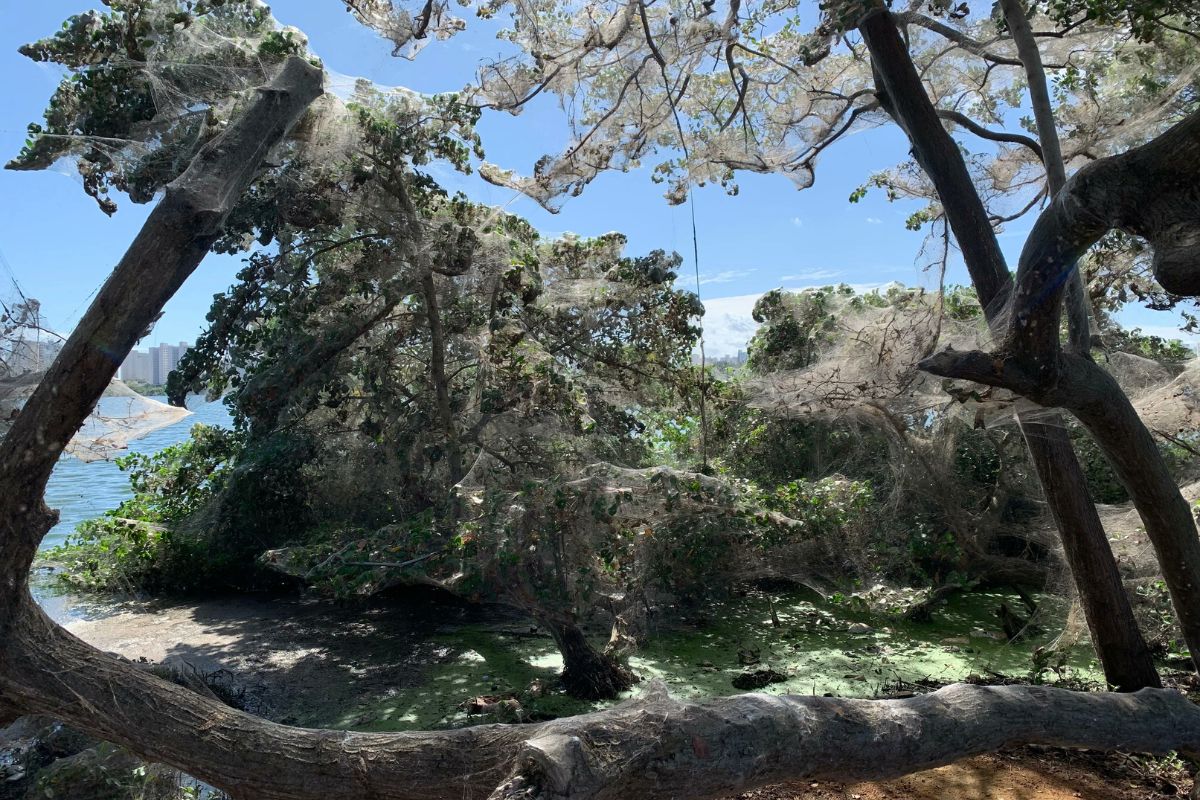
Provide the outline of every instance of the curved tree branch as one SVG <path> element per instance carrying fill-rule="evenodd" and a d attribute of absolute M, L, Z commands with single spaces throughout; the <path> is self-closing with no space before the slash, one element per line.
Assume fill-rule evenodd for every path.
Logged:
<path fill-rule="evenodd" d="M 1040 161 L 1043 157 L 1042 148 L 1036 140 L 1026 135 L 1002 131 L 993 131 L 979 124 L 961 112 L 948 109 L 937 109 L 937 113 L 940 118 L 953 122 L 982 138 L 993 141 L 1011 143 L 1023 145 L 1035 153 Z"/>
<path fill-rule="evenodd" d="M 1116 229 L 1147 239 L 1155 250 L 1151 269 L 1166 290 L 1179 295 L 1200 295 L 1200 111 L 1194 113 L 1152 141 L 1123 154 L 1091 162 L 1076 172 L 1040 215 L 1021 254 L 1014 292 L 1012 322 L 1003 349 L 1038 362 L 1047 386 L 1055 380 L 1059 310 L 1067 278 L 1077 259 L 1109 230 Z"/>

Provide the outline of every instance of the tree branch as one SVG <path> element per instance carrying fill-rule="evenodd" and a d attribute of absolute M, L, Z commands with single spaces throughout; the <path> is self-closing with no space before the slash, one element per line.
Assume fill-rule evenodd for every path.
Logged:
<path fill-rule="evenodd" d="M 42 501 L 45 484 L 62 450 L 93 409 L 127 353 L 157 317 L 165 304 L 203 259 L 219 235 L 227 217 L 273 147 L 280 142 L 322 90 L 322 72 L 300 57 L 292 57 L 223 133 L 203 147 L 182 175 L 167 185 L 163 200 L 157 205 L 0 444 L 0 608 L 0 641 L 5 627 L 5 611 L 24 593 L 26 574 L 40 540 L 57 516 Z"/>
<path fill-rule="evenodd" d="M 1014 291 L 1012 320 L 1003 348 L 1043 362 L 1043 383 L 1052 385 L 1057 367 L 1058 329 L 1062 296 L 1075 262 L 1108 231 L 1115 228 L 1147 239 L 1155 250 L 1151 269 L 1166 290 L 1181 295 L 1200 295 L 1200 111 L 1196 112 L 1152 141 L 1123 154 L 1089 163 L 1072 176 L 1039 216 L 1021 254 Z"/>
<path fill-rule="evenodd" d="M 899 24 L 914 24 L 937 34 L 961 47 L 965 50 L 987 61 L 997 64 L 1011 66 L 1023 66 L 1020 58 L 1013 58 L 995 53 L 987 48 L 985 44 L 969 36 L 963 32 L 940 21 L 915 11 L 904 11 L 892 15 Z"/>
<path fill-rule="evenodd" d="M 1048 88 L 1048 83 L 1039 48 L 1020 0 L 999 0 L 1025 71 L 1039 139 L 1045 154 L 1042 159 L 1046 172 L 1048 195 L 1052 198 L 1062 189 L 1066 181 L 1065 165 Z M 1067 303 L 1069 343 L 1074 352 L 1084 354 L 1090 353 L 1090 321 L 1081 272 L 1072 261 L 1067 288 Z"/>
<path fill-rule="evenodd" d="M 993 131 L 984 127 L 961 112 L 938 108 L 937 115 L 941 118 L 955 123 L 982 138 L 993 141 L 1011 143 L 1023 145 L 1035 153 L 1040 160 L 1044 159 L 1042 148 L 1036 140 L 1026 135 L 1001 131 Z"/>

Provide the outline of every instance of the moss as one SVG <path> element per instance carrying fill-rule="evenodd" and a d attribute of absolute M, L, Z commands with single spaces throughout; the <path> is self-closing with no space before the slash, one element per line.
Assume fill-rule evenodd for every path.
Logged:
<path fill-rule="evenodd" d="M 642 674 L 661 678 L 674 693 L 694 697 L 734 694 L 732 679 L 746 668 L 738 654 L 757 652 L 760 662 L 790 676 L 788 680 L 762 689 L 770 694 L 833 694 L 871 698 L 897 684 L 924 681 L 950 682 L 997 673 L 1024 676 L 1030 671 L 1032 651 L 1049 640 L 1047 636 L 1033 637 L 1014 644 L 994 637 L 997 626 L 993 611 L 1003 602 L 1016 606 L 1017 597 L 999 593 L 976 593 L 953 598 L 930 624 L 897 623 L 870 617 L 806 595 L 777 596 L 775 606 L 782 627 L 772 627 L 767 596 L 755 592 L 739 601 L 714 604 L 703 609 L 704 627 L 661 633 L 650 640 L 632 662 Z M 1085 681 L 1103 680 L 1089 648 L 1073 648 L 1067 663 L 1073 678 Z M 857 623 L 868 630 L 853 634 L 849 629 Z"/>

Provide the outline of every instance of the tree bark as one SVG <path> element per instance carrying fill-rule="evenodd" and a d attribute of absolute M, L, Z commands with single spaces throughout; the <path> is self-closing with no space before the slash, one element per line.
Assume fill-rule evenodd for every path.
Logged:
<path fill-rule="evenodd" d="M 612 699 L 631 687 L 635 680 L 633 673 L 625 666 L 593 647 L 582 630 L 577 624 L 539 617 L 538 621 L 549 630 L 564 660 L 564 667 L 560 679 L 564 687 L 571 696 L 583 699 Z"/>
<path fill-rule="evenodd" d="M 447 731 L 377 734 L 290 728 L 237 711 L 95 650 L 51 623 L 31 601 L 24 601 L 13 623 L 0 679 L 0 712 L 48 715 L 100 737 L 126 745 L 146 759 L 175 766 L 230 793 L 236 800 L 425 800 L 491 796 L 492 800 L 615 800 L 627 798 L 714 798 L 785 780 L 858 780 L 890 778 L 1006 747 L 1028 743 L 1152 753 L 1200 754 L 1200 710 L 1178 692 L 1147 689 L 1134 694 L 1082 693 L 1043 687 L 957 685 L 904 701 L 748 694 L 696 703 L 673 700 L 658 690 L 606 711 L 532 725 L 488 725 Z"/>
<path fill-rule="evenodd" d="M 1064 187 L 1066 180 L 1065 164 L 1048 89 L 1048 84 L 1038 45 L 1020 0 L 1000 0 L 1007 24 L 1025 71 L 1047 178 L 1048 197 L 1052 198 Z M 1090 321 L 1081 272 L 1074 261 L 1070 266 L 1066 298 L 1070 346 L 1076 353 L 1086 354 L 1090 352 Z"/>
<path fill-rule="evenodd" d="M 422 280 L 422 291 L 424 298 L 431 345 L 430 363 L 431 379 L 434 384 L 438 417 L 445 438 L 448 468 L 448 485 L 452 486 L 458 483 L 463 476 L 462 454 L 459 439 L 456 431 L 451 407 L 449 382 L 447 378 L 445 366 L 446 339 L 439 308 L 435 278 L 431 270 Z"/>
<path fill-rule="evenodd" d="M 1125 690 L 1161 685 L 1148 648 L 1136 622 L 1108 540 L 1087 489 L 1087 483 L 1061 418 L 1023 419 L 1018 419 L 1037 475 L 1058 528 L 1095 647 L 1110 685 Z M 883 104 L 911 140 L 915 158 L 934 183 L 989 322 L 1002 318 L 1004 302 L 1011 294 L 1007 267 L 985 208 L 979 198 L 958 147 L 943 126 L 926 93 L 899 32 L 886 10 L 869 13 L 858 26 L 870 51 Z"/>

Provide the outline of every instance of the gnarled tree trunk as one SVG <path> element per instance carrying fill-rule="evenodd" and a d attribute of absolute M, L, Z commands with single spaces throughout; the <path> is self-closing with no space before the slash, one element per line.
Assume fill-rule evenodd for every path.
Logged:
<path fill-rule="evenodd" d="M 561 682 L 568 693 L 575 697 L 585 699 L 611 699 L 630 688 L 636 680 L 631 670 L 605 653 L 598 650 L 589 642 L 583 630 L 576 623 L 539 617 L 539 622 L 549 630 L 564 660 Z"/>

